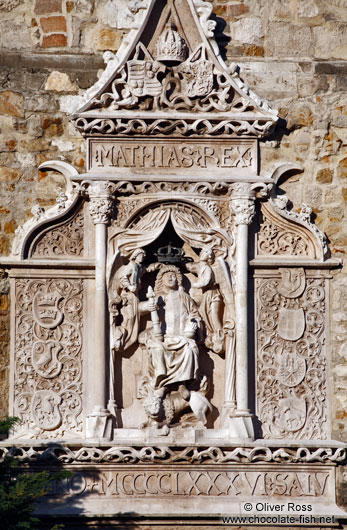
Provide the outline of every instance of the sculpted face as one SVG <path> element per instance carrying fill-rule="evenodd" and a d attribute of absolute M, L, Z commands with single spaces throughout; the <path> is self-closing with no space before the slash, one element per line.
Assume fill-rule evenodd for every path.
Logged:
<path fill-rule="evenodd" d="M 163 274 L 162 279 L 162 284 L 164 288 L 169 290 L 173 290 L 177 289 L 178 285 L 177 277 L 175 272 L 167 272 Z"/>

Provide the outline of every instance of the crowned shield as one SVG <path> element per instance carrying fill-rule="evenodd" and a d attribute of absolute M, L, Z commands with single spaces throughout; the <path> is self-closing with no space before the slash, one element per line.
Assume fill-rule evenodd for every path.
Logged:
<path fill-rule="evenodd" d="M 278 324 L 277 331 L 281 338 L 291 341 L 295 341 L 302 337 L 304 333 L 305 329 L 305 317 L 304 310 L 300 308 L 295 309 L 281 308 L 279 312 Z"/>
<path fill-rule="evenodd" d="M 52 329 L 58 326 L 61 322 L 63 318 L 63 314 L 58 307 L 58 304 L 62 298 L 60 294 L 54 291 L 54 292 L 43 293 L 39 292 L 34 296 L 33 301 L 33 314 L 38 324 L 43 327 L 47 329 Z"/>

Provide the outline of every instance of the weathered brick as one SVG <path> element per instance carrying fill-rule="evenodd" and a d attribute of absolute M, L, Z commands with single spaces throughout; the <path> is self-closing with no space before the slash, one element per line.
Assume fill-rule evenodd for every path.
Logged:
<path fill-rule="evenodd" d="M 0 182 L 4 183 L 5 182 L 10 182 L 14 181 L 18 179 L 20 175 L 20 171 L 17 169 L 13 169 L 1 166 L 0 167 Z"/>
<path fill-rule="evenodd" d="M 39 14 L 43 14 L 57 12 L 62 12 L 62 0 L 36 0 L 34 13 Z"/>
<path fill-rule="evenodd" d="M 249 56 L 259 57 L 263 57 L 264 55 L 264 49 L 262 46 L 250 45 L 243 45 L 242 48 L 242 55 Z"/>
<path fill-rule="evenodd" d="M 312 43 L 311 28 L 302 25 L 298 25 L 281 22 L 274 22 L 271 26 L 271 30 L 266 33 L 264 49 L 265 47 L 265 54 L 269 56 L 287 56 L 291 57 L 300 55 L 304 57 L 312 55 Z"/>
<path fill-rule="evenodd" d="M 17 227 L 17 223 L 15 221 L 11 220 L 11 221 L 5 223 L 4 226 L 4 232 L 7 234 L 13 234 L 15 231 Z"/>
<path fill-rule="evenodd" d="M 343 158 L 339 163 L 337 169 L 337 176 L 341 178 L 347 178 L 347 158 Z"/>
<path fill-rule="evenodd" d="M 316 178 L 317 182 L 325 184 L 330 183 L 332 182 L 333 178 L 333 174 L 332 170 L 328 168 L 324 168 L 324 169 L 319 170 L 316 175 Z"/>
<path fill-rule="evenodd" d="M 0 93 L 0 114 L 3 114 L 18 117 L 24 117 L 24 99 L 23 95 L 17 92 L 8 91 L 4 91 Z"/>
<path fill-rule="evenodd" d="M 8 255 L 10 251 L 10 242 L 7 236 L 4 235 L 0 235 L 0 255 Z"/>
<path fill-rule="evenodd" d="M 53 16 L 49 17 L 44 17 L 40 18 L 40 23 L 42 28 L 45 33 L 62 32 L 66 32 L 67 30 L 66 21 L 65 17 L 61 16 Z"/>
<path fill-rule="evenodd" d="M 249 12 L 249 7 L 244 4 L 233 4 L 227 6 L 227 15 L 231 17 L 235 17 L 246 13 Z"/>
<path fill-rule="evenodd" d="M 97 50 L 109 50 L 114 51 L 118 50 L 123 38 L 123 33 L 113 29 L 102 28 L 104 29 L 99 29 L 95 32 L 94 37 L 94 45 Z"/>
<path fill-rule="evenodd" d="M 52 47 L 62 47 L 67 45 L 67 39 L 66 35 L 62 34 L 52 34 L 48 35 L 44 35 L 42 41 L 42 47 L 47 47 L 45 48 Z"/>
<path fill-rule="evenodd" d="M 44 86 L 45 90 L 60 92 L 76 92 L 78 89 L 76 85 L 72 83 L 69 77 L 66 73 L 62 72 L 54 71 L 49 76 Z"/>
<path fill-rule="evenodd" d="M 0 142 L 0 152 L 11 152 L 15 150 L 17 144 L 16 140 L 6 140 L 8 141 L 4 141 Z"/>

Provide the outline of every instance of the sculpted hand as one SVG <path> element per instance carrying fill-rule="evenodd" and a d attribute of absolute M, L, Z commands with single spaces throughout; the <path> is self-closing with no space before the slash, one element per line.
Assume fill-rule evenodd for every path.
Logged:
<path fill-rule="evenodd" d="M 148 311 L 155 311 L 157 306 L 156 303 L 157 302 L 153 299 L 149 299 L 147 303 L 147 307 Z"/>
<path fill-rule="evenodd" d="M 187 323 L 187 324 L 184 331 L 184 335 L 188 338 L 193 338 L 198 328 L 198 324 L 196 321 L 192 320 Z"/>

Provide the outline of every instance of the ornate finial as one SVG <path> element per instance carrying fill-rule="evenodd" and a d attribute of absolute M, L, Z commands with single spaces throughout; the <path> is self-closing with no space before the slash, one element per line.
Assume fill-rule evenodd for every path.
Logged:
<path fill-rule="evenodd" d="M 159 61 L 170 64 L 179 63 L 183 62 L 187 58 L 188 54 L 188 48 L 185 41 L 179 34 L 174 26 L 169 22 L 160 36 L 156 45 L 157 59 Z"/>
<path fill-rule="evenodd" d="M 155 255 L 160 263 L 182 263 L 184 260 L 184 252 L 181 248 L 173 247 L 170 242 L 166 247 L 160 247 Z"/>

